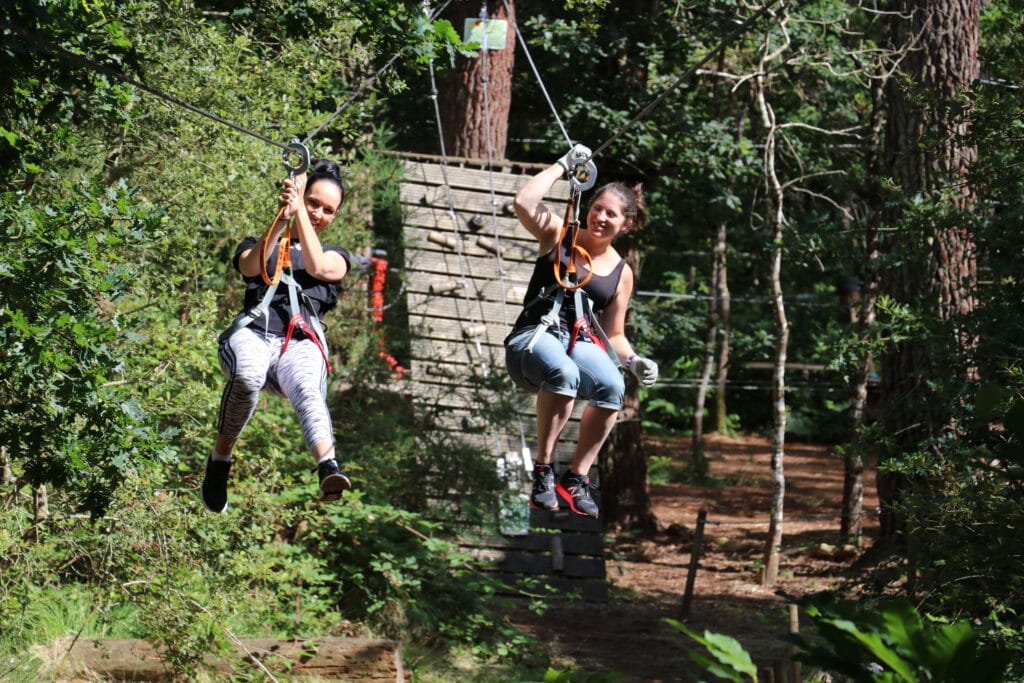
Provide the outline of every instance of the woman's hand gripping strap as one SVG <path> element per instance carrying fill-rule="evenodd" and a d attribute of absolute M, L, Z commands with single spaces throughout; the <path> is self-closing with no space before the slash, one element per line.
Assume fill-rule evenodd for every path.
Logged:
<path fill-rule="evenodd" d="M 260 243 L 260 258 L 261 276 L 265 284 L 269 286 L 279 283 L 281 274 L 285 268 L 291 269 L 290 252 L 290 236 L 292 219 L 289 219 L 279 243 L 278 257 L 274 275 L 270 276 L 266 268 L 267 260 L 267 251 L 275 230 L 287 206 L 282 205 L 273 220 Z M 294 185 L 294 179 L 296 175 L 307 172 L 310 162 L 310 153 L 307 147 L 294 137 L 285 147 L 282 158 L 282 162 Z M 297 160 L 296 164 L 291 163 Z"/>

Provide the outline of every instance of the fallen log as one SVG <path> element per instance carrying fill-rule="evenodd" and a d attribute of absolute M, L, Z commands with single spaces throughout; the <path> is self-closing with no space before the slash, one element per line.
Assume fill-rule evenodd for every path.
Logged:
<path fill-rule="evenodd" d="M 313 676 L 328 680 L 357 681 L 361 683 L 404 683 L 406 679 L 400 641 L 364 638 L 329 637 L 297 640 L 262 638 L 241 638 L 228 656 L 207 655 L 203 663 L 212 670 L 226 674 L 258 671 L 261 665 L 271 672 Z M 168 682 L 173 679 L 173 673 L 162 652 L 144 640 L 129 639 L 125 640 L 80 640 L 74 643 L 60 667 L 59 677 L 65 679 L 70 676 L 86 678 L 92 673 L 108 680 Z"/>

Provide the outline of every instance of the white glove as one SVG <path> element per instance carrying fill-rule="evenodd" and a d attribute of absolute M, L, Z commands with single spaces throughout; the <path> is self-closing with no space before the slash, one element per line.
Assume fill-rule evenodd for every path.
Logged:
<path fill-rule="evenodd" d="M 626 367 L 643 385 L 648 387 L 653 385 L 658 378 L 659 370 L 657 363 L 649 358 L 633 355 L 627 360 Z"/>
<path fill-rule="evenodd" d="M 591 149 L 581 144 L 577 143 L 562 157 L 556 161 L 570 174 L 575 167 L 586 162 L 592 155 Z"/>

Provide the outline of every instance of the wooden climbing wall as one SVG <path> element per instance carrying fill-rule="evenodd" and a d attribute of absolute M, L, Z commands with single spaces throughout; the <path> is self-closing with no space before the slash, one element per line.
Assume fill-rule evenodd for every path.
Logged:
<path fill-rule="evenodd" d="M 535 579 L 561 594 L 579 595 L 588 600 L 607 599 L 601 521 L 564 512 L 527 511 L 530 460 L 521 451 L 524 438 L 531 455 L 536 452 L 534 395 L 516 391 L 505 373 L 503 341 L 522 307 L 525 292 L 537 255 L 536 242 L 515 218 L 512 203 L 516 191 L 543 166 L 507 163 L 490 171 L 476 162 L 405 156 L 405 178 L 400 190 L 404 216 L 405 257 L 404 262 L 411 343 L 410 386 L 417 407 L 432 412 L 441 426 L 494 456 L 497 469 L 504 473 L 519 504 L 502 522 L 503 537 L 477 540 L 473 551 L 487 569 L 500 575 L 509 586 L 536 586 Z M 556 455 L 557 471 L 562 472 L 573 458 L 581 404 L 563 434 Z M 483 416 L 480 405 L 504 406 L 516 417 L 497 429 Z M 559 214 L 569 194 L 568 182 L 558 181 L 545 201 Z"/>

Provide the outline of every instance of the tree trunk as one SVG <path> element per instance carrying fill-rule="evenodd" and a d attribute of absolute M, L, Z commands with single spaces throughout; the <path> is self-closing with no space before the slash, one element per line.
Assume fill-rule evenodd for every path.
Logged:
<path fill-rule="evenodd" d="M 789 47 L 787 39 L 769 54 L 767 44 L 761 57 L 756 77 L 752 79 L 755 105 L 760 115 L 765 137 L 763 157 L 764 177 L 766 193 L 766 213 L 771 230 L 772 246 L 770 268 L 770 283 L 776 334 L 772 382 L 773 430 L 771 453 L 771 473 L 772 487 L 770 523 L 763 554 L 763 565 L 760 578 L 763 586 L 775 585 L 778 577 L 783 529 L 783 515 L 785 492 L 784 455 L 786 422 L 785 373 L 788 345 L 789 327 L 784 305 L 781 275 L 784 231 L 786 220 L 784 210 L 784 187 L 777 174 L 775 151 L 777 123 L 774 111 L 767 98 L 766 87 L 769 60 L 783 53 Z M 782 16 L 780 20 L 783 29 L 788 17 Z"/>
<path fill-rule="evenodd" d="M 634 377 L 627 372 L 625 397 L 618 421 L 610 437 L 608 447 L 602 449 L 600 457 L 602 515 L 607 526 L 625 529 L 637 529 L 645 533 L 654 533 L 657 529 L 657 521 L 649 495 L 647 458 L 644 449 L 638 383 Z M 640 269 L 636 264 L 637 253 L 632 241 L 626 240 L 617 246 L 622 250 L 627 261 L 638 274 Z"/>
<path fill-rule="evenodd" d="M 628 375 L 626 393 L 619 420 L 610 438 L 610 447 L 605 449 L 601 465 L 602 480 L 600 486 L 603 517 L 607 526 L 640 531 L 647 534 L 657 532 L 657 521 L 648 491 L 647 478 L 648 473 L 647 458 L 643 445 L 637 380 Z"/>
<path fill-rule="evenodd" d="M 889 21 L 893 48 L 908 48 L 900 66 L 902 79 L 890 79 L 886 89 L 888 115 L 885 140 L 886 170 L 899 186 L 902 197 L 922 196 L 950 207 L 950 216 L 967 214 L 975 201 L 966 177 L 977 151 L 963 144 L 966 125 L 958 114 L 960 90 L 971 85 L 979 76 L 978 48 L 980 0 L 898 0 Z M 902 264 L 889 270 L 885 290 L 899 302 L 908 304 L 954 330 L 944 343 L 950 349 L 963 349 L 973 343 L 956 330 L 956 320 L 974 310 L 976 275 L 973 238 L 968 228 L 951 219 L 925 229 L 895 231 L 886 248 Z M 929 439 L 950 427 L 949 406 L 935 400 L 929 379 L 934 372 L 948 373 L 959 368 L 935 368 L 937 350 L 913 339 L 886 355 L 881 371 L 885 426 L 895 441 L 893 456 L 921 450 Z M 895 511 L 906 483 L 899 474 L 879 474 L 878 489 L 882 507 L 881 534 L 893 535 L 902 527 Z M 890 225 L 898 226 L 902 217 L 897 208 L 888 215 Z M 972 368 L 965 368 L 963 379 L 972 379 Z"/>
<path fill-rule="evenodd" d="M 723 216 L 719 221 L 712 247 L 712 273 L 710 285 L 708 311 L 708 329 L 705 346 L 706 354 L 695 404 L 694 418 L 693 455 L 694 466 L 701 475 L 707 474 L 707 463 L 704 457 L 703 424 L 706 392 L 712 370 L 716 365 L 717 351 L 717 371 L 715 403 L 716 432 L 723 433 L 727 427 L 726 392 L 729 346 L 729 317 L 730 309 L 728 279 L 728 216 Z M 738 150 L 743 134 L 744 113 L 738 105 L 735 89 L 729 88 L 729 105 L 734 122 L 734 151 Z M 734 192 L 737 180 L 735 173 L 730 173 L 727 192 Z M 724 70 L 724 52 L 719 62 L 718 71 Z"/>
<path fill-rule="evenodd" d="M 860 310 L 854 328 L 859 338 L 864 340 L 870 333 L 876 319 L 876 305 L 879 293 L 879 223 L 882 219 L 883 198 L 881 158 L 882 130 L 885 124 L 885 102 L 884 93 L 889 72 L 887 63 L 884 58 L 878 64 L 871 88 L 872 107 L 865 163 L 869 177 L 867 190 L 868 204 L 867 215 L 864 221 L 864 278 Z M 844 459 L 844 483 L 839 538 L 841 543 L 860 545 L 863 529 L 863 476 L 864 470 L 863 445 L 858 436 L 863 425 L 868 396 L 868 374 L 874 367 L 870 351 L 865 351 L 859 359 L 857 368 L 851 380 L 850 432 Z"/>
<path fill-rule="evenodd" d="M 503 0 L 487 0 L 487 19 L 507 21 L 505 45 L 503 49 L 481 49 L 476 58 L 456 57 L 454 67 L 443 80 L 439 89 L 444 141 L 446 153 L 455 156 L 479 159 L 503 159 L 506 153 L 512 77 L 515 49 L 515 6 L 513 0 L 507 2 L 512 15 L 507 12 Z M 466 19 L 481 17 L 482 3 L 462 0 L 453 3 L 449 11 L 450 20 L 457 31 L 462 31 Z"/>
<path fill-rule="evenodd" d="M 719 332 L 717 306 L 718 262 L 716 257 L 712 256 L 712 272 L 707 309 L 707 326 L 704 349 L 704 358 L 694 403 L 694 411 L 692 423 L 692 467 L 695 475 L 701 479 L 708 475 L 708 466 L 705 454 L 703 429 L 706 397 L 715 359 L 716 341 Z M 719 227 L 719 233 L 725 229 L 724 220 Z M 718 241 L 716 237 L 714 249 L 718 249 Z"/>

